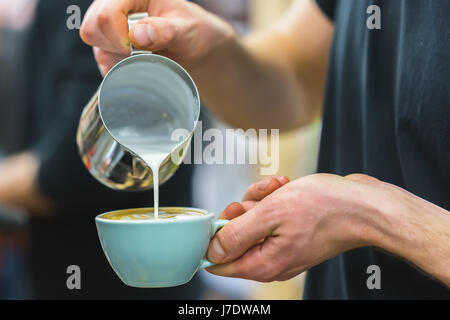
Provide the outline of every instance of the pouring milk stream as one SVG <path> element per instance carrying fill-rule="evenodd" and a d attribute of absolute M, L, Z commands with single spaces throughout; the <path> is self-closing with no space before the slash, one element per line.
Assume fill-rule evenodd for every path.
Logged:
<path fill-rule="evenodd" d="M 158 219 L 159 195 L 159 169 L 165 159 L 169 157 L 174 150 L 179 144 L 179 142 L 170 140 L 173 131 L 179 128 L 184 128 L 183 119 L 180 119 L 176 114 L 170 113 L 170 110 L 158 110 L 157 106 L 153 105 L 150 102 L 145 108 L 141 108 L 140 117 L 146 121 L 143 127 L 136 123 L 128 123 L 128 117 L 118 117 L 113 126 L 108 128 L 116 139 L 124 146 L 141 158 L 151 169 L 153 174 L 154 210 L 154 216 Z"/>

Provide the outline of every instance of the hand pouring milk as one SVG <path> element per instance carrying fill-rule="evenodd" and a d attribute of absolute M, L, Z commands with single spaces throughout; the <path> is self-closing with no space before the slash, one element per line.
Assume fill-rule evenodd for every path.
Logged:
<path fill-rule="evenodd" d="M 87 168 L 96 179 L 109 187 L 119 190 L 141 191 L 150 189 L 153 183 L 155 217 L 158 213 L 159 184 L 168 180 L 177 169 L 183 159 L 199 117 L 200 101 L 197 89 L 191 77 L 180 65 L 168 58 L 145 51 L 138 51 L 131 47 L 131 56 L 116 64 L 105 77 L 98 91 L 85 108 L 82 114 L 77 134 L 77 142 L 82 160 Z M 172 135 L 175 129 L 183 129 L 191 134 L 182 141 L 172 141 Z M 129 18 L 129 26 L 137 21 L 149 15 L 145 14 L 133 14 Z M 171 160 L 175 157 L 179 162 Z"/>

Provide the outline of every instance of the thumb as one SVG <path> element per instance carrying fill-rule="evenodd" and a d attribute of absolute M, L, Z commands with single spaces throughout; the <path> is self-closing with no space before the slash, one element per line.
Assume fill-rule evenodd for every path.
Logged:
<path fill-rule="evenodd" d="M 253 247 L 266 237 L 271 235 L 272 230 L 276 230 L 276 221 L 269 219 L 270 215 L 263 213 L 266 208 L 256 204 L 251 210 L 227 223 L 215 236 L 211 241 L 207 255 L 207 258 L 214 263 L 224 263 L 232 261 L 240 257 L 249 249 Z"/>
<path fill-rule="evenodd" d="M 166 49 L 170 47 L 178 37 L 183 27 L 182 19 L 175 18 L 149 17 L 141 20 L 132 27 L 129 33 L 130 40 L 135 47 L 142 49 L 153 51 L 158 51 Z"/>

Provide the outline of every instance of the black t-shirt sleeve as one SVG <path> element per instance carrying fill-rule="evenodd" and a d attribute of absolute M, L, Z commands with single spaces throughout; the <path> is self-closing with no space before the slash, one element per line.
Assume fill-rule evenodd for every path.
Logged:
<path fill-rule="evenodd" d="M 316 0 L 316 2 L 319 7 L 326 16 L 327 16 L 332 20 L 334 20 L 335 12 L 336 5 L 339 0 Z"/>

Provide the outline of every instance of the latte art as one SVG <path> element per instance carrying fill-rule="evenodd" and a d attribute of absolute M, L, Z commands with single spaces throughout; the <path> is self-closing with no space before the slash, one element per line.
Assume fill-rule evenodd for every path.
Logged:
<path fill-rule="evenodd" d="M 195 217 L 199 217 L 205 214 L 200 212 L 195 211 L 183 210 L 178 210 L 174 209 L 170 210 L 164 210 L 164 208 L 161 208 L 157 216 L 151 211 L 143 209 L 133 210 L 126 210 L 114 212 L 107 213 L 102 216 L 102 218 L 112 220 L 138 220 L 142 221 L 149 220 L 180 220 Z"/>

